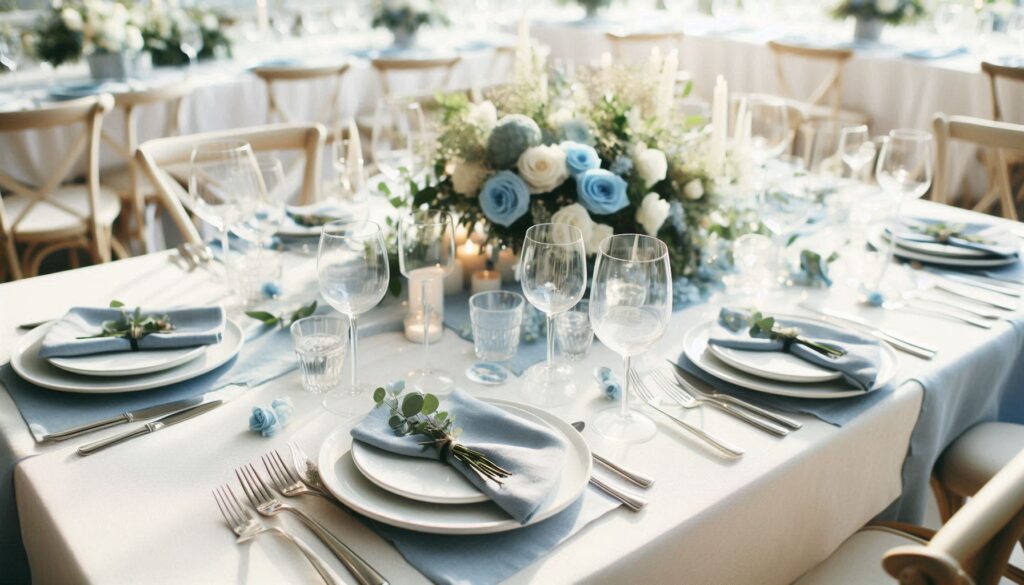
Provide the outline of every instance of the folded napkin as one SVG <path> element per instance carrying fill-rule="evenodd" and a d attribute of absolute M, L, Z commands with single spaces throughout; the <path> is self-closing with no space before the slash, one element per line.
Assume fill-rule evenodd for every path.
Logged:
<path fill-rule="evenodd" d="M 801 337 L 817 342 L 840 348 L 847 352 L 838 358 L 830 358 L 804 345 L 796 343 L 787 344 L 780 340 L 750 336 L 750 328 L 752 317 L 748 311 L 722 308 L 718 322 L 712 328 L 709 335 L 709 343 L 746 351 L 786 351 L 803 360 L 840 373 L 849 384 L 867 391 L 874 385 L 881 362 L 881 350 L 879 340 L 849 331 L 802 321 L 798 324 L 784 318 L 775 320 L 778 325 L 797 328 Z"/>
<path fill-rule="evenodd" d="M 563 438 L 543 426 L 511 414 L 496 406 L 481 401 L 456 388 L 443 402 L 440 410 L 447 410 L 454 419 L 454 426 L 463 430 L 457 442 L 482 452 L 498 465 L 511 472 L 501 485 L 486 480 L 459 461 L 452 459 L 448 462 L 497 505 L 524 525 L 545 504 L 558 485 L 568 446 Z M 420 435 L 397 436 L 387 423 L 391 412 L 385 407 L 374 408 L 351 432 L 354 439 L 387 451 L 412 457 L 439 459 L 441 454 L 435 447 L 419 445 L 425 438 Z"/>
<path fill-rule="evenodd" d="M 1013 257 L 1019 254 L 1020 247 L 1014 235 L 991 224 L 964 222 L 947 222 L 926 218 L 902 218 L 896 235 L 900 240 L 927 243 L 939 243 L 984 252 L 999 257 Z M 952 232 L 945 241 L 940 242 L 936 235 L 926 233 L 927 228 L 935 226 L 944 226 Z"/>
<path fill-rule="evenodd" d="M 121 309 L 76 307 L 63 316 L 47 333 L 40 348 L 39 356 L 44 358 L 77 356 L 103 353 L 132 351 L 132 345 L 129 339 L 122 337 L 102 337 L 83 339 L 78 338 L 96 335 L 101 332 L 103 322 L 120 319 L 122 313 Z M 214 344 L 221 341 L 225 323 L 225 316 L 222 307 L 201 307 L 155 311 L 145 311 L 145 314 L 166 315 L 174 327 L 172 331 L 148 334 L 138 341 L 138 350 L 161 350 Z"/>
<path fill-rule="evenodd" d="M 914 50 L 905 51 L 903 55 L 909 58 L 925 60 L 933 60 L 949 58 L 969 53 L 968 48 L 964 46 L 951 48 L 925 48 Z"/>
<path fill-rule="evenodd" d="M 341 205 L 335 202 L 327 201 L 321 202 L 304 206 L 288 206 L 286 210 L 288 218 L 296 224 L 303 227 L 318 227 L 330 222 L 350 218 L 352 214 Z"/>

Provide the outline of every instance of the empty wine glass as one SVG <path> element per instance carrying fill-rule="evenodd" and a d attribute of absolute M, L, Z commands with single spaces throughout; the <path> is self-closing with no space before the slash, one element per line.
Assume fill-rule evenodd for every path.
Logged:
<path fill-rule="evenodd" d="M 932 134 L 923 131 L 904 129 L 891 130 L 882 148 L 876 166 L 876 179 L 884 192 L 895 200 L 895 211 L 890 229 L 888 259 L 891 260 L 895 250 L 900 216 L 903 204 L 907 201 L 922 197 L 930 188 L 932 180 Z"/>
<path fill-rule="evenodd" d="M 342 196 L 354 202 L 359 202 L 363 200 L 366 193 L 366 181 L 364 161 L 358 136 L 352 136 L 344 139 L 340 128 L 335 136 L 335 140 L 331 144 L 333 165 Z"/>
<path fill-rule="evenodd" d="M 375 307 L 383 298 L 388 288 L 389 278 L 389 265 L 386 244 L 379 224 L 368 221 L 336 221 L 324 225 L 320 237 L 317 260 L 317 270 L 320 292 L 330 305 L 349 318 L 351 339 L 350 346 L 351 362 L 349 385 L 326 395 L 323 404 L 327 410 L 335 414 L 348 415 L 364 410 L 360 404 L 348 404 L 348 399 L 369 390 L 371 386 L 359 384 L 358 374 L 358 332 L 357 323 L 359 316 Z"/>
<path fill-rule="evenodd" d="M 443 308 L 431 306 L 432 295 L 428 294 L 428 286 L 433 285 L 443 289 L 442 281 L 454 269 L 455 253 L 454 222 L 449 212 L 431 209 L 412 211 L 400 220 L 398 235 L 400 272 L 408 278 L 410 289 L 410 300 L 414 299 L 412 288 L 417 287 L 421 306 L 418 313 L 411 316 L 417 318 L 422 329 L 423 343 L 423 367 L 409 372 L 406 379 L 412 387 L 424 393 L 443 393 L 453 386 L 453 377 L 442 368 L 431 367 L 429 352 L 430 339 L 435 331 L 439 333 L 443 327 L 441 316 Z"/>
<path fill-rule="evenodd" d="M 851 176 L 856 180 L 861 180 L 863 171 L 874 159 L 876 152 L 875 145 L 870 136 L 867 125 L 856 125 L 842 128 L 839 143 L 839 152 L 843 161 L 851 170 Z"/>
<path fill-rule="evenodd" d="M 405 98 L 391 98 L 379 102 L 375 113 L 371 136 L 371 151 L 376 165 L 381 174 L 391 183 L 404 183 L 403 179 L 413 177 L 422 169 L 423 163 L 422 150 L 425 119 L 420 105 Z"/>
<path fill-rule="evenodd" d="M 179 45 L 181 51 L 185 54 L 189 61 L 189 65 L 190 69 L 194 67 L 199 55 L 202 51 L 204 46 L 204 41 L 201 26 L 197 23 L 188 23 L 181 28 Z"/>
<path fill-rule="evenodd" d="M 279 158 L 269 154 L 258 154 L 256 158 L 256 163 L 260 173 L 259 177 L 262 182 L 261 197 L 254 203 L 253 228 L 258 232 L 261 244 L 267 245 L 273 236 L 278 232 L 286 214 L 286 206 L 289 194 L 288 187 L 284 176 L 283 165 Z"/>
<path fill-rule="evenodd" d="M 750 117 L 751 130 L 750 145 L 751 155 L 759 165 L 763 165 L 770 160 L 777 158 L 787 150 L 790 140 L 790 125 L 786 103 L 782 100 L 771 96 L 761 95 L 752 95 L 747 98 L 747 110 Z"/>
<path fill-rule="evenodd" d="M 800 180 L 791 180 L 777 187 L 769 187 L 760 191 L 758 211 L 762 222 L 772 233 L 775 250 L 776 268 L 779 283 L 784 283 L 789 275 L 785 260 L 786 242 L 796 231 L 806 223 L 816 202 L 813 192 L 805 182 Z"/>
<path fill-rule="evenodd" d="M 657 430 L 655 423 L 643 413 L 630 408 L 630 362 L 632 357 L 645 351 L 662 337 L 670 320 L 672 303 L 671 271 L 667 246 L 657 238 L 634 234 L 621 234 L 608 237 L 602 241 L 596 260 L 590 300 L 590 317 L 596 334 L 603 344 L 620 354 L 624 360 L 623 378 L 625 386 L 618 406 L 602 410 L 595 415 L 594 428 L 601 435 L 612 440 L 627 442 L 642 442 L 653 437 Z"/>
<path fill-rule="evenodd" d="M 587 276 L 586 257 L 582 233 L 577 227 L 565 224 L 539 224 L 529 228 L 526 233 L 520 264 L 521 283 L 526 300 L 547 316 L 547 358 L 545 362 L 529 367 L 525 373 L 524 394 L 535 403 L 552 406 L 568 402 L 574 395 L 576 390 L 573 378 L 573 367 L 563 363 L 556 364 L 554 358 L 555 325 L 554 320 L 556 315 L 571 308 L 581 300 L 586 290 Z"/>

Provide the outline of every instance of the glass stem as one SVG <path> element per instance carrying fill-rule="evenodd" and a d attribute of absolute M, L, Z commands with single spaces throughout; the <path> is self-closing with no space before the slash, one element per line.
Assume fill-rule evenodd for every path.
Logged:
<path fill-rule="evenodd" d="M 624 385 L 621 398 L 620 396 L 620 414 L 624 419 L 630 416 L 629 404 L 630 396 L 630 367 L 631 357 L 627 355 L 624 358 Z"/>
<path fill-rule="evenodd" d="M 889 229 L 889 244 L 887 248 L 884 268 L 880 271 L 877 282 L 874 287 L 876 291 L 880 291 L 882 282 L 888 270 L 895 257 L 895 250 L 897 246 L 897 235 L 899 228 L 899 221 L 904 200 L 904 198 L 901 194 L 897 200 L 895 212 L 891 221 Z"/>
<path fill-rule="evenodd" d="M 424 364 L 423 369 L 425 374 L 430 374 L 429 347 L 429 343 L 431 308 L 427 296 L 427 288 L 428 279 L 424 277 L 421 281 L 421 292 L 420 290 L 422 305 L 423 333 L 423 352 Z"/>
<path fill-rule="evenodd" d="M 357 315 L 350 316 L 351 358 L 351 371 L 350 376 L 351 384 L 351 388 L 350 392 L 355 395 L 358 391 L 358 338 Z"/>
<path fill-rule="evenodd" d="M 549 377 L 554 365 L 554 348 L 555 330 L 554 315 L 550 313 L 546 315 L 547 317 L 547 362 Z"/>
<path fill-rule="evenodd" d="M 229 227 L 225 224 L 220 233 L 221 237 L 222 258 L 224 269 L 224 281 L 226 288 L 231 289 L 232 287 L 230 276 L 229 249 Z"/>

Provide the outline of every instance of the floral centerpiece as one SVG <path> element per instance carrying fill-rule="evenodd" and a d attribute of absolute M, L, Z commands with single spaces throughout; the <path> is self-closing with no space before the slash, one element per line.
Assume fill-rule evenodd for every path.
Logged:
<path fill-rule="evenodd" d="M 856 18 L 855 38 L 859 41 L 867 41 L 874 42 L 879 39 L 884 24 L 898 25 L 904 22 L 918 18 L 924 14 L 924 7 L 921 0 L 842 0 L 831 9 L 832 16 L 839 19 L 844 19 L 851 16 Z"/>
<path fill-rule="evenodd" d="M 440 97 L 438 141 L 432 181 L 413 190 L 412 205 L 450 210 L 468 230 L 479 229 L 495 251 L 506 246 L 518 251 L 527 228 L 536 223 L 555 222 L 573 224 L 582 230 L 588 255 L 595 254 L 602 239 L 615 233 L 644 233 L 661 238 L 669 247 L 678 301 L 695 300 L 728 260 L 725 253 L 706 254 L 743 222 L 732 221 L 734 213 L 720 209 L 721 195 L 744 184 L 750 159 L 739 148 L 715 154 L 705 119 L 685 116 L 674 108 L 678 64 L 674 52 L 663 59 L 655 52 L 646 67 L 602 65 L 571 79 L 557 73 L 549 84 L 542 57 L 531 51 L 525 58 L 520 48 L 514 84 L 491 93 L 488 100 L 472 103 L 462 95 Z"/>
<path fill-rule="evenodd" d="M 55 66 L 80 59 L 84 54 L 88 60 L 93 78 L 123 78 L 131 74 L 137 65 L 135 60 L 145 46 L 141 30 L 142 14 L 140 10 L 130 8 L 124 4 L 107 0 L 76 0 L 68 2 L 55 2 L 36 26 L 34 52 L 43 60 Z"/>
<path fill-rule="evenodd" d="M 396 47 L 407 48 L 415 44 L 417 32 L 421 26 L 429 24 L 443 24 L 447 22 L 443 14 L 439 12 L 430 0 L 378 0 L 375 7 L 371 23 L 374 28 L 385 28 L 393 34 L 393 42 Z"/>
<path fill-rule="evenodd" d="M 151 53 L 154 65 L 162 66 L 173 65 L 183 65 L 188 63 L 188 56 L 180 49 L 183 32 L 193 26 L 198 27 L 202 38 L 202 48 L 197 57 L 201 60 L 213 58 L 220 48 L 229 57 L 231 52 L 231 42 L 223 32 L 225 22 L 223 15 L 215 11 L 194 7 L 187 9 L 160 6 L 152 9 L 147 13 L 142 31 L 146 49 Z"/>

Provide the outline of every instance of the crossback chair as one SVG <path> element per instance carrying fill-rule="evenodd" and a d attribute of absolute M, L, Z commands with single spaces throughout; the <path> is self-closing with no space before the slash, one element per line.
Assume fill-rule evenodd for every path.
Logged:
<path fill-rule="evenodd" d="M 396 96 L 395 89 L 393 85 L 393 76 L 398 75 L 417 73 L 424 76 L 440 74 L 439 83 L 436 84 L 435 89 L 443 91 L 449 89 L 452 75 L 455 68 L 462 59 L 459 55 L 432 58 L 418 59 L 409 59 L 382 57 L 375 58 L 371 62 L 373 68 L 377 73 L 381 86 L 383 99 L 387 99 Z M 432 94 L 432 91 L 425 92 L 417 90 L 416 94 Z"/>
<path fill-rule="evenodd" d="M 878 583 L 892 582 L 885 574 L 906 585 L 996 585 L 1005 577 L 1016 583 L 1024 583 L 1024 572 L 1008 563 L 1010 555 L 1024 531 L 1024 451 L 1021 451 L 989 481 L 937 532 L 909 525 L 894 525 L 870 526 L 853 535 L 831 556 L 797 581 L 795 585 Z"/>
<path fill-rule="evenodd" d="M 806 114 L 809 119 L 828 119 L 859 124 L 869 124 L 869 118 L 865 114 L 841 109 L 842 78 L 846 63 L 853 55 L 852 49 L 839 49 L 811 47 L 770 40 L 768 44 L 773 56 L 778 84 L 785 97 L 805 103 Z M 787 58 L 801 59 L 807 61 L 832 62 L 832 70 L 807 97 L 800 97 L 790 83 L 785 72 L 785 63 Z"/>
<path fill-rule="evenodd" d="M 146 237 L 147 225 L 145 217 L 147 203 L 154 201 L 152 187 L 148 182 L 143 183 L 143 174 L 136 163 L 134 154 L 139 144 L 138 131 L 139 107 L 164 104 L 166 109 L 165 123 L 160 136 L 177 136 L 180 132 L 180 114 L 182 102 L 194 89 L 191 83 L 187 80 L 147 89 L 129 91 L 114 95 L 115 108 L 124 111 L 124 130 L 120 140 L 105 130 L 100 134 L 104 144 L 127 165 L 121 172 L 104 172 L 100 181 L 106 186 L 116 189 L 121 196 L 125 213 L 122 213 L 120 234 L 128 244 L 138 241 L 144 253 L 150 251 L 150 240 Z"/>
<path fill-rule="evenodd" d="M 993 119 L 997 121 L 1003 121 L 1003 113 L 998 92 L 998 82 L 1000 79 L 1020 82 L 1024 82 L 1024 67 L 1017 67 L 998 64 L 986 61 L 981 62 L 982 71 L 989 77 L 991 100 L 993 112 Z"/>
<path fill-rule="evenodd" d="M 0 170 L 0 189 L 13 193 L 4 197 L 5 215 L 2 233 L 6 255 L 15 275 L 34 276 L 38 274 L 42 261 L 56 251 L 84 249 L 95 262 L 109 262 L 115 252 L 119 257 L 128 256 L 127 251 L 113 235 L 113 224 L 121 210 L 121 201 L 115 193 L 101 187 L 99 180 L 99 155 L 102 119 L 113 107 L 114 100 L 108 93 L 69 101 L 32 110 L 0 113 L 0 132 L 22 132 L 82 126 L 82 131 L 76 136 L 62 159 L 55 159 L 52 174 L 38 186 L 28 185 Z M 66 184 L 66 179 L 83 155 L 86 163 L 85 184 Z M 25 244 L 20 270 L 12 260 L 15 244 Z M 69 253 L 69 262 L 72 267 L 78 267 L 77 254 Z"/>
<path fill-rule="evenodd" d="M 1024 149 L 1024 125 L 996 122 L 962 116 L 950 116 L 940 113 L 935 116 L 933 123 L 936 146 L 937 165 L 932 190 L 932 199 L 943 204 L 948 202 L 950 189 L 947 168 L 950 140 L 960 140 L 990 149 L 993 157 L 989 189 L 973 206 L 974 211 L 989 211 L 998 201 L 1003 217 L 1018 221 L 1016 203 L 1010 181 L 1008 156 L 1014 151 L 1019 155 Z"/>
<path fill-rule="evenodd" d="M 187 166 L 196 145 L 207 142 L 235 141 L 240 140 L 249 142 L 255 152 L 291 151 L 300 153 L 304 162 L 304 171 L 297 204 L 308 204 L 319 200 L 322 157 L 326 131 L 321 124 L 277 124 L 247 128 L 156 139 L 145 142 L 137 150 L 136 157 L 141 167 L 156 187 L 158 198 L 186 242 L 201 243 L 201 237 L 181 201 L 188 201 L 187 190 L 168 172 L 167 168 Z"/>
<path fill-rule="evenodd" d="M 341 110 L 341 92 L 343 79 L 350 67 L 349 63 L 309 66 L 263 66 L 255 67 L 251 70 L 264 84 L 268 98 L 267 123 L 293 123 L 274 92 L 275 84 L 284 83 L 305 82 L 327 79 L 331 80 L 331 88 L 316 118 L 308 121 L 326 123 L 329 131 L 328 140 L 332 139 L 334 132 L 343 122 Z"/>
<path fill-rule="evenodd" d="M 677 50 L 681 52 L 685 33 L 681 30 L 669 31 L 640 31 L 636 32 L 622 31 L 612 31 L 606 32 L 605 36 L 611 46 L 611 53 L 613 58 L 618 61 L 630 55 L 647 55 L 655 47 L 659 48 L 665 54 L 672 50 Z"/>

